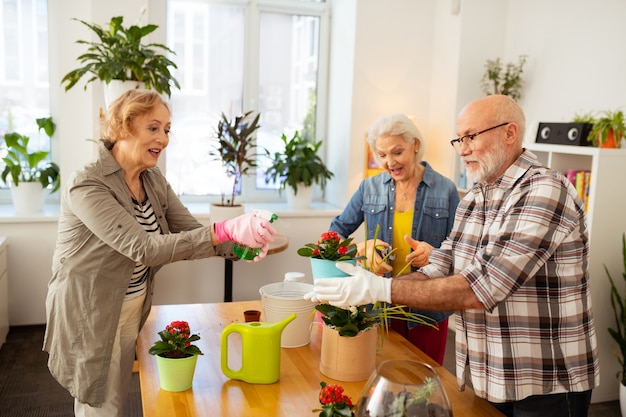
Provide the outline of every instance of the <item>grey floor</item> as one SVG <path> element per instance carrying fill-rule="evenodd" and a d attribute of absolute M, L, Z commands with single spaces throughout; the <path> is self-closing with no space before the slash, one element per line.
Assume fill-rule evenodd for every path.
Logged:
<path fill-rule="evenodd" d="M 0 417 L 73 417 L 73 401 L 71 397 L 50 375 L 46 366 L 47 354 L 41 350 L 44 328 L 43 324 L 38 326 L 20 326 L 11 328 L 6 342 L 0 349 Z M 125 409 L 124 417 L 142 417 L 142 412 L 138 376 L 134 373 L 128 400 Z M 592 404 L 589 417 L 620 417 L 619 402 L 612 402 Z M 448 341 L 444 364 L 447 369 L 454 373 L 454 333 L 450 331 Z"/>

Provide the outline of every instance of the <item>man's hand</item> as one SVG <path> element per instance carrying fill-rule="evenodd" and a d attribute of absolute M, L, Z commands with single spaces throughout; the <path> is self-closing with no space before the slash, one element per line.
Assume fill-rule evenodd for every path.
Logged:
<path fill-rule="evenodd" d="M 405 242 L 414 250 L 405 258 L 405 261 L 415 267 L 421 267 L 429 263 L 428 259 L 429 255 L 433 248 L 431 245 L 423 241 L 419 241 L 412 239 L 409 235 L 405 235 L 404 238 Z"/>
<path fill-rule="evenodd" d="M 346 262 L 337 262 L 336 267 L 350 275 L 348 277 L 338 278 L 320 278 L 315 280 L 313 293 L 305 294 L 304 298 L 314 301 L 326 302 L 334 306 L 345 308 L 355 306 L 374 303 L 378 301 L 391 302 L 391 279 L 380 277 L 362 268 Z"/>
<path fill-rule="evenodd" d="M 357 243 L 357 256 L 366 256 L 367 259 L 358 262 L 363 263 L 365 268 L 381 276 L 392 271 L 392 266 L 382 260 L 382 258 L 376 249 L 389 248 L 390 244 L 378 239 L 370 239 L 364 242 Z M 376 246 L 374 246 L 374 242 L 376 242 Z"/>

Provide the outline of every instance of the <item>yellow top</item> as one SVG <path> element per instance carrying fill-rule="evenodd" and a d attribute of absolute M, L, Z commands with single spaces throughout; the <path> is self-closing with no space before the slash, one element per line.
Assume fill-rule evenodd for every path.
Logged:
<path fill-rule="evenodd" d="M 395 257 L 393 261 L 389 262 L 393 266 L 392 277 L 394 277 L 405 268 L 406 264 L 405 260 L 411 249 L 404 240 L 404 235 L 409 235 L 411 237 L 413 216 L 414 210 L 409 210 L 404 212 L 394 212 L 393 227 L 392 242 L 389 242 L 395 250 L 394 253 Z M 410 268 L 406 268 L 403 272 L 404 273 L 410 272 Z"/>

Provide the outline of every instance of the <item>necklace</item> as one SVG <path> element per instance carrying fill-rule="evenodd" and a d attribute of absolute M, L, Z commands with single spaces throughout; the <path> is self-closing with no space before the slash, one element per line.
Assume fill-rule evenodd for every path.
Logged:
<path fill-rule="evenodd" d="M 142 203 L 143 202 L 142 195 L 143 186 L 141 180 L 139 182 L 139 190 L 138 194 L 135 193 L 130 186 L 126 180 L 124 180 L 125 183 L 131 195 L 132 199 L 138 203 Z"/>

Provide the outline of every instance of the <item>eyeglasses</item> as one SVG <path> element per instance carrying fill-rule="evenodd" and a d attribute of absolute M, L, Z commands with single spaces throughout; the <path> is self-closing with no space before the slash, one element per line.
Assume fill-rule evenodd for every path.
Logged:
<path fill-rule="evenodd" d="M 465 143 L 469 146 L 472 142 L 475 137 L 479 135 L 500 127 L 505 126 L 511 122 L 505 122 L 478 132 L 462 136 L 457 138 L 450 141 L 451 144 L 458 153 L 460 153 L 462 144 Z M 468 142 L 464 141 L 468 140 Z"/>

